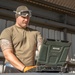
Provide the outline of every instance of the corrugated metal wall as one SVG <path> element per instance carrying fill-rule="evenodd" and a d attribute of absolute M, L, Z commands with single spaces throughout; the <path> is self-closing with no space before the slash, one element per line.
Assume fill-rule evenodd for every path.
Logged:
<path fill-rule="evenodd" d="M 65 18 L 65 14 L 62 14 L 54 12 L 47 10 L 41 8 L 28 5 L 30 8 L 31 6 L 31 8 L 33 11 L 32 15 L 33 13 L 33 15 L 31 19 L 32 19 L 33 24 L 28 26 L 30 27 L 39 31 L 40 31 L 43 37 L 44 38 L 53 39 L 60 40 L 64 40 L 64 34 L 63 30 L 60 31 L 58 30 L 60 28 L 66 28 L 66 27 L 70 29 L 72 25 L 73 26 L 74 25 L 75 27 L 75 20 L 74 22 L 75 18 L 73 17 L 71 17 L 67 15 L 67 21 Z M 67 40 L 71 42 L 72 44 L 71 45 L 69 54 L 71 58 L 75 58 L 75 49 L 74 51 L 75 47 L 74 44 L 75 46 L 75 33 L 68 33 L 66 34 L 67 36 Z M 14 24 L 14 21 L 7 20 L 6 18 L 8 17 L 5 17 L 5 19 L 2 19 L 1 17 L 0 22 L 0 34 L 4 28 L 5 30 L 5 28 L 10 26 Z M 8 5 L 9 7 L 8 8 L 11 6 L 13 9 L 15 6 Z M 56 27 L 56 28 L 56 29 L 52 28 L 49 27 L 53 26 Z M 9 11 L 11 14 L 10 15 L 13 19 L 12 15 L 13 14 Z M 7 12 L 6 16 L 7 15 L 10 13 Z M 38 24 L 37 26 L 37 22 L 40 24 L 39 26 Z M 6 4 L 5 8 L 7 6 L 7 2 Z M 5 9 L 3 9 L 3 13 L 4 11 Z M 45 25 L 41 25 L 42 24 L 46 24 Z M 2 5 L 1 1 L 0 4 Z M 57 26 L 59 28 L 57 29 Z M 71 31 L 73 28 L 72 26 L 72 28 Z M 6 10 L 7 11 L 9 10 Z M 39 23 L 40 22 L 42 23 Z"/>
<path fill-rule="evenodd" d="M 36 26 L 32 25 L 29 25 L 29 27 L 37 30 L 40 31 L 44 39 L 45 38 L 53 39 L 60 40 L 64 40 L 63 36 L 64 38 L 64 34 L 63 31 L 60 31 L 46 28 L 37 26 L 36 24 Z M 74 51 L 75 47 L 75 34 L 67 33 L 68 42 L 69 40 L 72 44 L 72 45 L 70 49 L 70 53 L 71 57 L 75 58 L 75 49 Z M 1 32 L 1 31 L 7 27 L 8 27 L 14 24 L 14 22 L 12 21 L 1 19 L 0 20 L 0 34 Z"/>
<path fill-rule="evenodd" d="M 40 27 L 36 25 L 35 26 L 33 25 L 29 25 L 29 27 L 37 30 L 40 31 L 44 39 L 45 38 L 53 39 L 60 40 L 64 40 L 64 32 L 62 31 L 55 30 L 42 27 Z M 67 33 L 68 42 L 69 40 L 72 44 L 70 53 L 71 57 L 75 58 L 75 49 L 74 51 L 75 47 L 74 44 L 75 46 L 75 34 Z M 0 20 L 0 34 L 4 28 L 5 30 L 5 28 L 10 26 L 14 24 L 14 22 L 12 21 L 1 19 Z"/>
<path fill-rule="evenodd" d="M 64 40 L 63 36 L 64 38 L 64 34 L 63 31 L 60 31 L 46 28 L 37 26 L 36 24 L 36 26 L 32 25 L 29 25 L 29 27 L 37 30 L 40 31 L 44 39 L 45 38 L 53 39 L 60 40 Z M 74 51 L 75 47 L 75 34 L 67 33 L 68 41 L 69 41 L 73 44 L 72 45 L 70 48 L 70 52 L 69 53 L 70 57 L 75 59 L 75 49 Z M 3 29 L 10 26 L 14 24 L 14 22 L 12 21 L 1 19 L 0 20 L 0 33 L 1 33 Z M 1 64 L 2 64 L 2 62 L 0 63 Z M 1 67 L 2 67 L 3 66 L 1 66 Z"/>
<path fill-rule="evenodd" d="M 54 4 L 56 4 L 67 8 L 74 9 L 75 9 L 75 0 L 43 0 Z"/>

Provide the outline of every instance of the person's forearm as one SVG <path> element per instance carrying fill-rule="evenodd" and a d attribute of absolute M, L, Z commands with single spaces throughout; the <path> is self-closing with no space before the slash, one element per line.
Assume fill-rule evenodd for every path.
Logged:
<path fill-rule="evenodd" d="M 23 68 L 26 66 L 24 65 L 17 59 L 15 55 L 11 52 L 6 53 L 4 52 L 5 57 L 10 63 L 11 64 L 16 68 L 20 70 L 21 71 L 23 71 Z"/>

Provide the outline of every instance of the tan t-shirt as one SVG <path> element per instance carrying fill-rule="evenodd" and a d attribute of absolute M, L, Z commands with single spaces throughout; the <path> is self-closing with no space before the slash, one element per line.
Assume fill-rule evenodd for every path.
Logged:
<path fill-rule="evenodd" d="M 17 25 L 13 25 L 13 26 L 7 28 L 3 30 L 3 32 L 1 34 L 0 39 L 5 39 L 9 40 L 12 44 L 14 52 L 14 53 L 21 62 L 27 66 L 34 65 L 35 52 L 36 50 L 37 40 L 40 38 L 42 38 L 40 32 L 37 31 L 29 28 L 24 29 L 16 26 Z"/>

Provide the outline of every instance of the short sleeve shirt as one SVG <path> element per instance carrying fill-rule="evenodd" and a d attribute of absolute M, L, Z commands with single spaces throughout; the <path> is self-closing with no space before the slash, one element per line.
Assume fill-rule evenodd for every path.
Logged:
<path fill-rule="evenodd" d="M 42 38 L 41 34 L 39 34 L 41 33 L 37 31 L 30 28 L 25 28 L 25 29 L 18 27 L 15 25 L 12 26 L 7 28 L 3 30 L 0 36 L 0 39 L 5 39 L 9 40 L 12 44 L 14 52 L 14 53 L 19 60 L 24 64 L 27 66 L 34 65 L 35 52 L 36 50 L 37 40 L 40 38 Z"/>

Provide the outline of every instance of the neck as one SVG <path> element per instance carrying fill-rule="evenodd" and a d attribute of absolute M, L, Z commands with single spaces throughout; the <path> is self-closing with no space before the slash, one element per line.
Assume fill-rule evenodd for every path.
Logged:
<path fill-rule="evenodd" d="M 15 25 L 20 28 L 23 28 L 24 29 L 28 27 L 23 27 L 16 23 Z"/>

